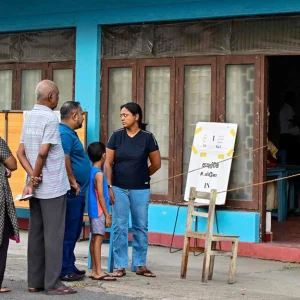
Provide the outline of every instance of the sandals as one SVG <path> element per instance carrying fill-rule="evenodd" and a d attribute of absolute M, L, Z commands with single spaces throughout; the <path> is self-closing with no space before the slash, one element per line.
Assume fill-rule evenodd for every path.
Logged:
<path fill-rule="evenodd" d="M 150 271 L 151 270 L 146 269 L 145 270 L 139 271 L 136 272 L 136 276 L 137 275 L 148 277 L 155 277 L 157 276 Z"/>
<path fill-rule="evenodd" d="M 62 286 L 54 290 L 46 291 L 46 294 L 49 295 L 61 295 L 74 294 L 78 292 L 74 290 L 70 287 L 68 287 L 64 285 L 62 285 Z"/>
<path fill-rule="evenodd" d="M 39 292 L 44 291 L 44 288 L 28 288 L 28 292 L 35 293 Z"/>
<path fill-rule="evenodd" d="M 4 293 L 11 292 L 11 290 L 9 288 L 3 287 L 1 288 L 0 289 L 0 293 Z"/>
<path fill-rule="evenodd" d="M 126 273 L 125 269 L 118 269 L 113 273 L 112 272 L 111 277 L 122 277 L 126 275 Z"/>
<path fill-rule="evenodd" d="M 108 274 L 106 274 L 102 276 L 97 278 L 98 277 L 91 276 L 92 281 L 93 280 L 108 281 L 116 281 L 116 278 Z"/>

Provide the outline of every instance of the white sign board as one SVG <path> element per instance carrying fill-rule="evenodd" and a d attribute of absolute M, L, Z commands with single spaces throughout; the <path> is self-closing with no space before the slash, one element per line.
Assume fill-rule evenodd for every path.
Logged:
<path fill-rule="evenodd" d="M 190 159 L 189 170 L 185 192 L 184 200 L 188 201 L 190 191 L 190 187 L 196 187 L 197 191 L 208 192 L 215 188 L 218 192 L 227 190 L 234 148 L 237 131 L 237 124 L 205 122 L 199 122 L 196 126 Z M 226 196 L 226 192 L 224 193 L 217 194 L 216 204 L 219 205 L 225 204 Z M 209 204 L 209 201 L 204 199 L 196 199 L 197 203 Z M 193 172 L 189 171 L 196 170 Z"/>

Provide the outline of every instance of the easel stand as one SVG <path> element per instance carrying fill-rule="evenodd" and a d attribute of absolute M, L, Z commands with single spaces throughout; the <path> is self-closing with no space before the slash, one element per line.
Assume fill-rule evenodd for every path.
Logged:
<path fill-rule="evenodd" d="M 238 236 L 233 236 L 218 234 L 213 234 L 213 228 L 214 222 L 217 191 L 213 189 L 210 193 L 197 191 L 195 187 L 191 187 L 190 190 L 188 210 L 185 235 L 181 268 L 181 278 L 186 278 L 188 259 L 189 252 L 193 252 L 197 249 L 190 247 L 190 238 L 205 240 L 205 244 L 203 264 L 202 275 L 202 283 L 206 283 L 210 280 L 212 280 L 213 274 L 215 256 L 230 256 L 230 266 L 228 279 L 228 283 L 232 285 L 235 281 L 236 273 L 236 262 L 238 247 Z M 192 221 L 194 216 L 207 218 L 207 228 L 206 233 L 203 233 L 192 231 Z M 210 200 L 208 213 L 202 212 L 194 211 L 195 198 L 198 198 Z M 222 241 L 232 242 L 232 251 L 222 251 L 216 249 L 216 243 Z"/>

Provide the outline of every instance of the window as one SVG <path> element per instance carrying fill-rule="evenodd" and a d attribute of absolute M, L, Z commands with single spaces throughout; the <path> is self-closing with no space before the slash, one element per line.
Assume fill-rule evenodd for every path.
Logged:
<path fill-rule="evenodd" d="M 7 64 L 0 64 L 0 87 L 1 91 L 0 100 L 0 110 L 31 110 L 36 102 L 35 89 L 38 82 L 44 79 L 54 80 L 60 91 L 60 97 L 58 109 L 65 102 L 69 100 L 73 100 L 74 88 L 74 61 L 69 62 L 51 63 L 27 63 L 21 64 L 17 63 Z"/>
<path fill-rule="evenodd" d="M 0 65 L 0 92 L 1 90 L 0 97 L 0 110 L 10 110 L 12 106 L 13 96 L 13 90 L 12 85 L 13 87 L 13 82 L 14 70 L 9 67 L 10 66 L 5 67 Z"/>

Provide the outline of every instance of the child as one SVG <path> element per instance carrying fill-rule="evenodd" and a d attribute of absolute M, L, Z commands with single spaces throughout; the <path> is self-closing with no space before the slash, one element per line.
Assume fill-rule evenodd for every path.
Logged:
<path fill-rule="evenodd" d="M 91 230 L 92 236 L 90 244 L 90 251 L 92 263 L 92 273 L 90 277 L 94 280 L 114 281 L 117 279 L 104 272 L 101 269 L 101 248 L 106 227 L 111 227 L 112 219 L 109 213 L 108 214 L 109 198 L 108 185 L 102 169 L 105 159 L 105 147 L 103 143 L 99 142 L 94 142 L 88 146 L 88 155 L 93 164 L 90 173 L 90 181 L 88 203 L 88 214 L 90 218 Z"/>

